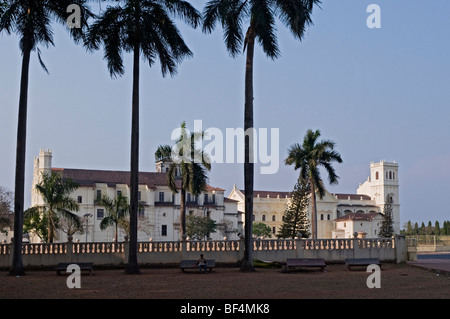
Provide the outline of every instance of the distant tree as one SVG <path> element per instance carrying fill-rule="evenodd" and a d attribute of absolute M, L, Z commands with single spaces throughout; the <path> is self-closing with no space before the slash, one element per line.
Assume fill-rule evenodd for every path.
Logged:
<path fill-rule="evenodd" d="M 208 179 L 207 172 L 211 170 L 211 161 L 208 155 L 196 146 L 197 143 L 202 141 L 204 137 L 204 132 L 193 132 L 189 135 L 185 121 L 182 121 L 180 129 L 181 134 L 173 148 L 167 145 L 159 145 L 155 153 L 155 160 L 170 160 L 171 162 L 167 175 L 167 180 L 168 186 L 173 193 L 178 193 L 177 180 L 180 184 L 180 239 L 184 241 L 186 234 L 186 195 L 188 191 L 194 196 L 199 195 L 206 190 Z"/>
<path fill-rule="evenodd" d="M 419 228 L 419 235 L 426 235 L 426 227 L 424 223 L 425 222 L 422 222 L 420 227 Z"/>
<path fill-rule="evenodd" d="M 434 235 L 434 231 L 431 221 L 429 221 L 426 228 L 426 234 L 429 235 Z"/>
<path fill-rule="evenodd" d="M 414 227 L 414 235 L 419 235 L 420 230 L 417 222 L 415 222 Z"/>
<path fill-rule="evenodd" d="M 404 234 L 408 235 L 412 235 L 414 234 L 414 230 L 412 226 L 410 219 L 407 223 L 406 228 L 406 233 Z"/>
<path fill-rule="evenodd" d="M 309 183 L 305 180 L 299 180 L 296 184 L 293 191 L 290 202 L 286 209 L 282 219 L 283 223 L 277 236 L 280 238 L 294 238 L 298 236 L 302 238 L 308 238 L 310 235 L 310 224 L 308 216 L 308 210 L 310 191 Z"/>
<path fill-rule="evenodd" d="M 28 234 L 32 233 L 38 237 L 39 237 L 42 242 L 48 242 L 48 219 L 47 215 L 41 214 L 32 214 L 24 217 L 23 228 L 23 233 Z M 58 230 L 59 228 L 59 220 L 58 216 L 54 216 L 55 225 Z"/>
<path fill-rule="evenodd" d="M 325 187 L 320 172 L 319 168 L 323 167 L 328 174 L 328 180 L 331 185 L 338 184 L 338 177 L 332 164 L 334 162 L 342 163 L 342 159 L 340 155 L 335 149 L 335 142 L 328 140 L 318 141 L 321 134 L 319 129 L 315 131 L 308 129 L 304 137 L 302 144 L 297 143 L 290 146 L 288 150 L 288 156 L 285 160 L 285 165 L 294 165 L 295 170 L 300 169 L 300 174 L 299 179 L 308 180 L 311 190 L 311 206 L 312 210 L 311 214 L 312 234 L 312 238 L 317 239 L 317 209 L 316 192 L 321 200 L 325 195 Z"/>
<path fill-rule="evenodd" d="M 12 209 L 12 205 L 14 200 L 14 196 L 13 192 L 9 191 L 7 188 L 0 186 L 0 232 L 3 233 L 7 234 L 9 229 L 12 227 L 11 218 L 8 218 L 13 214 Z"/>
<path fill-rule="evenodd" d="M 237 229 L 233 227 L 233 222 L 230 220 L 223 218 L 225 219 L 220 220 L 218 224 L 217 223 L 217 228 L 222 236 L 225 237 L 229 238 L 230 236 L 231 235 L 238 232 L 238 230 Z"/>
<path fill-rule="evenodd" d="M 439 221 L 436 221 L 435 223 L 434 230 L 434 234 L 438 236 L 441 234 L 440 226 Z"/>
<path fill-rule="evenodd" d="M 120 226 L 124 224 L 125 217 L 129 215 L 129 211 L 130 205 L 127 197 L 120 193 L 113 198 L 103 195 L 97 203 L 97 205 L 103 206 L 106 211 L 106 216 L 101 220 L 100 225 L 100 229 L 103 230 L 107 229 L 109 227 L 113 226 L 115 231 L 114 241 L 118 242 L 118 230 Z"/>
<path fill-rule="evenodd" d="M 37 191 L 41 196 L 44 202 L 44 205 L 31 207 L 24 212 L 24 219 L 30 219 L 37 220 L 36 216 L 40 216 L 42 222 L 44 215 L 47 219 L 47 235 L 48 242 L 53 242 L 57 234 L 56 231 L 59 227 L 58 223 L 60 218 L 64 218 L 71 221 L 80 228 L 81 226 L 81 219 L 71 211 L 79 211 L 78 203 L 69 195 L 78 188 L 78 184 L 69 179 L 64 179 L 59 172 L 52 172 L 42 174 L 42 181 L 35 186 Z"/>
<path fill-rule="evenodd" d="M 253 223 L 253 235 L 257 237 L 262 237 L 267 238 L 265 237 L 271 238 L 272 236 L 272 232 L 271 228 L 267 225 L 261 222 L 257 222 L 259 223 Z"/>
<path fill-rule="evenodd" d="M 383 215 L 384 219 L 383 220 L 380 228 L 379 237 L 390 237 L 394 234 L 393 223 L 393 209 L 392 205 L 393 201 L 391 193 L 386 196 L 386 203 L 383 210 Z"/>
<path fill-rule="evenodd" d="M 200 216 L 190 215 L 186 217 L 186 233 L 191 239 L 202 240 L 209 237 L 211 233 L 216 232 L 216 226 L 217 228 L 216 222 L 207 216 Z"/>

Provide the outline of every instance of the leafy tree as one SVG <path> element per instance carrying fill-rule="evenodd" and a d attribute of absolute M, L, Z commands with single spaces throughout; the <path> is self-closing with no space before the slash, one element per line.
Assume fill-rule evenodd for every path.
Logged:
<path fill-rule="evenodd" d="M 340 154 L 334 150 L 335 146 L 334 142 L 330 140 L 317 141 L 321 134 L 319 130 L 313 131 L 309 129 L 304 137 L 302 145 L 297 143 L 292 145 L 288 150 L 288 156 L 285 161 L 286 165 L 294 165 L 295 170 L 300 169 L 300 174 L 299 179 L 308 181 L 311 191 L 311 204 L 312 210 L 311 214 L 312 234 L 312 238 L 317 238 L 317 209 L 316 192 L 322 200 L 325 194 L 325 188 L 320 173 L 319 168 L 324 167 L 328 174 L 328 180 L 331 185 L 338 184 L 338 178 L 332 165 L 332 162 L 343 163 Z"/>
<path fill-rule="evenodd" d="M 277 237 L 282 238 L 294 238 L 298 236 L 302 238 L 308 238 L 310 235 L 310 224 L 308 216 L 308 210 L 310 191 L 310 187 L 308 182 L 304 180 L 299 180 L 296 184 L 292 193 L 291 200 L 286 209 L 283 218 L 283 223 Z"/>
<path fill-rule="evenodd" d="M 271 227 L 261 222 L 256 222 L 258 223 L 253 223 L 253 235 L 257 237 L 271 238 L 272 236 L 272 232 Z"/>
<path fill-rule="evenodd" d="M 180 128 L 180 136 L 173 148 L 167 145 L 160 145 L 155 152 L 155 160 L 170 160 L 171 164 L 167 173 L 167 182 L 169 187 L 173 193 L 178 193 L 177 181 L 180 181 L 180 223 L 181 227 L 180 232 L 181 240 L 184 240 L 186 235 L 186 192 L 190 192 L 193 196 L 197 196 L 206 189 L 208 179 L 207 172 L 211 170 L 211 162 L 208 155 L 203 152 L 203 150 L 197 148 L 195 144 L 204 138 L 204 132 L 194 132 L 190 134 L 186 128 L 186 123 L 183 121 Z"/>
<path fill-rule="evenodd" d="M 23 226 L 23 230 L 25 234 L 32 233 L 39 237 L 42 242 L 49 242 L 48 231 L 48 216 L 44 214 L 32 214 L 25 216 Z M 55 225 L 59 229 L 59 217 L 54 215 Z"/>
<path fill-rule="evenodd" d="M 2 2 L 2 9 L 0 9 L 0 33 L 4 31 L 8 34 L 15 33 L 19 38 L 19 46 L 22 53 L 22 61 L 19 100 L 15 173 L 14 228 L 14 236 L 13 257 L 9 275 L 24 275 L 22 256 L 22 244 L 24 209 L 24 198 L 26 141 L 29 70 L 31 53 L 37 51 L 38 60 L 45 71 L 48 71 L 41 59 L 39 45 L 49 46 L 54 45 L 51 25 L 54 20 L 67 26 L 66 21 L 70 14 L 66 12 L 69 4 L 77 4 L 81 10 L 80 28 L 73 28 L 69 29 L 71 37 L 77 42 L 81 40 L 83 31 L 87 24 L 87 20 L 92 14 L 85 4 L 86 0 L 11 0 Z"/>
<path fill-rule="evenodd" d="M 129 205 L 128 198 L 122 194 L 118 194 L 112 199 L 104 194 L 96 204 L 102 206 L 106 209 L 106 216 L 101 220 L 100 225 L 100 229 L 104 230 L 112 226 L 114 227 L 115 231 L 114 241 L 118 242 L 118 228 L 126 223 L 126 218 L 129 213 Z"/>
<path fill-rule="evenodd" d="M 209 237 L 211 233 L 216 232 L 216 228 L 217 226 L 215 221 L 208 216 L 200 216 L 190 215 L 186 217 L 186 234 L 193 239 L 202 240 Z"/>
<path fill-rule="evenodd" d="M 115 77 L 124 75 L 124 68 L 122 52 L 133 52 L 132 117 L 131 131 L 130 188 L 130 232 L 129 255 L 128 263 L 125 272 L 129 274 L 139 274 L 137 255 L 138 209 L 139 141 L 139 75 L 141 56 L 146 60 L 151 68 L 158 58 L 160 64 L 163 77 L 168 73 L 173 76 L 177 71 L 177 64 L 187 57 L 191 57 L 192 53 L 184 41 L 171 16 L 179 17 L 192 27 L 197 27 L 200 21 L 200 15 L 197 10 L 186 1 L 178 0 L 121 0 L 114 6 L 108 6 L 90 27 L 85 43 L 88 49 L 97 51 L 102 43 L 104 47 L 104 54 L 111 77 Z"/>
<path fill-rule="evenodd" d="M 386 202 L 383 211 L 383 220 L 380 228 L 379 237 L 390 237 L 394 234 L 393 223 L 393 209 L 392 205 L 393 201 L 391 193 L 386 196 Z"/>
<path fill-rule="evenodd" d="M 0 186 L 0 232 L 8 235 L 8 231 L 12 226 L 11 220 L 10 216 L 12 215 L 12 204 L 14 200 L 14 194 L 6 188 L 4 187 Z"/>
<path fill-rule="evenodd" d="M 234 233 L 237 233 L 238 231 L 237 229 L 233 227 L 233 222 L 230 220 L 223 218 L 225 219 L 220 220 L 218 224 L 217 223 L 217 228 L 220 232 L 223 237 L 225 237 L 229 238 L 230 235 Z"/>
<path fill-rule="evenodd" d="M 246 52 L 245 85 L 244 129 L 247 133 L 254 128 L 253 105 L 253 70 L 255 41 L 260 44 L 266 56 L 272 59 L 279 57 L 280 53 L 276 33 L 275 20 L 277 15 L 285 26 L 289 29 L 294 37 L 299 40 L 303 38 L 308 25 L 312 24 L 311 16 L 314 5 L 318 5 L 320 0 L 262 0 L 258 1 L 236 0 L 211 0 L 206 3 L 204 10 L 203 31 L 210 34 L 215 28 L 217 22 L 222 26 L 224 34 L 224 40 L 228 51 L 232 57 L 236 57 L 242 50 Z M 245 194 L 245 224 L 244 259 L 240 271 L 254 271 L 252 252 L 252 227 L 254 176 L 254 163 L 251 159 L 253 140 L 251 133 L 245 140 L 244 182 Z M 245 34 L 243 27 L 245 22 L 249 23 Z"/>
<path fill-rule="evenodd" d="M 41 182 L 35 185 L 36 189 L 41 196 L 45 205 L 32 207 L 25 211 L 25 219 L 31 218 L 36 220 L 36 216 L 46 216 L 47 220 L 47 238 L 50 243 L 54 240 L 57 234 L 56 231 L 59 227 L 58 223 L 60 218 L 64 218 L 71 221 L 78 228 L 83 227 L 80 218 L 71 211 L 78 211 L 79 207 L 77 202 L 69 195 L 78 188 L 78 184 L 69 179 L 62 178 L 61 173 L 57 172 L 52 172 L 50 173 L 43 173 Z"/>

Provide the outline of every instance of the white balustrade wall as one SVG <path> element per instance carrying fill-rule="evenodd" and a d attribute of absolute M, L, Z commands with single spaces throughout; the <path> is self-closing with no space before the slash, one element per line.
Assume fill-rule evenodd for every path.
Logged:
<path fill-rule="evenodd" d="M 281 239 L 253 240 L 253 257 L 259 260 L 285 262 L 287 258 L 322 258 L 329 263 L 341 263 L 347 258 L 378 258 L 383 262 L 392 262 L 399 263 L 407 261 L 407 243 L 404 236 L 398 236 L 393 238 L 313 239 Z M 53 267 L 61 262 L 91 262 L 99 266 L 117 266 L 126 265 L 128 258 L 128 242 L 78 243 L 69 241 L 65 243 L 27 243 L 22 245 L 23 267 Z M 150 265 L 179 264 L 182 259 L 198 259 L 201 252 L 208 259 L 215 259 L 217 263 L 236 263 L 242 260 L 244 253 L 244 240 L 234 241 L 225 240 L 221 241 L 188 241 L 138 242 L 138 262 L 142 265 Z M 0 268 L 9 268 L 12 261 L 12 244 L 0 244 Z"/>

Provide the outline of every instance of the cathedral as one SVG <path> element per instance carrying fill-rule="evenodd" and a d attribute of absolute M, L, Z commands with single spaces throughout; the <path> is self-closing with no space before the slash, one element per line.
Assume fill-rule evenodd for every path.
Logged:
<path fill-rule="evenodd" d="M 390 195 L 393 201 L 392 206 L 393 212 L 394 230 L 397 235 L 400 231 L 400 215 L 398 169 L 398 163 L 381 161 L 370 163 L 370 174 L 366 181 L 358 186 L 355 194 L 330 193 L 326 191 L 324 198 L 317 197 L 317 232 L 318 238 L 352 238 L 356 234 L 366 237 L 374 238 L 378 237 L 387 196 Z M 290 200 L 291 192 L 260 190 L 254 190 L 253 215 L 253 221 L 265 223 L 271 228 L 274 237 L 282 226 L 282 217 Z M 238 201 L 238 210 L 244 212 L 244 191 L 237 189 L 235 185 L 228 197 Z M 311 203 L 308 210 L 311 221 Z"/>

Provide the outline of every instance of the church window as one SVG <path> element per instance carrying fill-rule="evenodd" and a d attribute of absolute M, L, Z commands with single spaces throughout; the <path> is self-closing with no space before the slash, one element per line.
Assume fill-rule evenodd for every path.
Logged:
<path fill-rule="evenodd" d="M 392 172 L 392 179 L 395 179 L 395 172 Z"/>
<path fill-rule="evenodd" d="M 272 215 L 272 221 L 276 221 L 276 216 L 274 215 Z"/>
<path fill-rule="evenodd" d="M 321 214 L 320 216 L 320 220 L 324 220 L 324 214 Z"/>
<path fill-rule="evenodd" d="M 330 220 L 331 218 L 330 214 L 327 214 L 327 220 Z"/>
<path fill-rule="evenodd" d="M 392 179 L 392 172 L 390 170 L 389 175 L 389 179 Z"/>
<path fill-rule="evenodd" d="M 97 220 L 100 220 L 104 218 L 104 209 L 97 209 Z"/>
<path fill-rule="evenodd" d="M 262 215 L 262 221 L 266 221 L 266 215 Z"/>
<path fill-rule="evenodd" d="M 375 179 L 378 180 L 379 178 L 379 174 L 378 170 L 375 174 Z"/>

